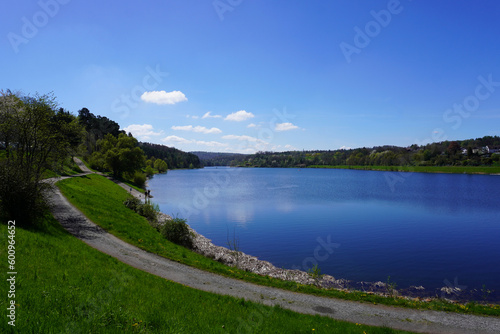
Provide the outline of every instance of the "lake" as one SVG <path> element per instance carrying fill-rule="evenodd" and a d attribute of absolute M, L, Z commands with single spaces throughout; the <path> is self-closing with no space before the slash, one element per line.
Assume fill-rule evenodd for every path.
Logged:
<path fill-rule="evenodd" d="M 483 284 L 489 289 L 500 290 L 500 176 L 452 174 L 435 174 L 323 169 L 292 169 L 266 168 L 260 169 L 215 167 L 195 170 L 174 170 L 162 175 L 156 175 L 147 183 L 162 212 L 188 219 L 188 224 L 198 232 L 212 240 L 214 244 L 227 247 L 228 239 L 238 238 L 241 251 L 272 263 L 278 267 L 306 270 L 316 263 L 324 274 L 356 281 L 385 282 L 389 276 L 399 287 L 424 286 L 427 290 L 446 286 L 480 290 Z"/>

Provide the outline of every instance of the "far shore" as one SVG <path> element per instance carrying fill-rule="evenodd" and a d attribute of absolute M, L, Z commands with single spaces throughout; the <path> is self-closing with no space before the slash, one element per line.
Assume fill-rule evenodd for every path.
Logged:
<path fill-rule="evenodd" d="M 342 169 L 363 170 L 382 171 L 405 172 L 428 173 L 462 174 L 489 175 L 500 175 L 500 166 L 349 166 L 341 165 L 337 166 L 325 165 L 312 165 L 304 168 Z"/>

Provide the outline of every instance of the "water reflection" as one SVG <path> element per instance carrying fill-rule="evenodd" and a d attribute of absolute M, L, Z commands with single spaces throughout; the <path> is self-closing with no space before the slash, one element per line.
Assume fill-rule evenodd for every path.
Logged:
<path fill-rule="evenodd" d="M 322 272 L 357 281 L 385 281 L 389 275 L 401 287 L 412 285 L 423 285 L 430 288 L 443 286 L 443 280 L 458 277 L 461 283 L 473 288 L 485 284 L 491 288 L 500 289 L 500 208 L 497 203 L 500 196 L 500 176 L 405 173 L 343 170 L 287 169 L 214 169 L 173 171 L 165 175 L 156 176 L 149 182 L 155 201 L 165 213 L 177 213 L 180 206 L 190 214 L 188 224 L 220 246 L 227 243 L 227 232 L 235 227 L 243 251 L 273 263 L 277 266 L 289 268 L 303 262 L 313 251 L 318 237 L 331 235 L 333 241 L 342 245 L 329 260 L 321 264 Z M 403 178 L 401 182 L 389 187 L 386 175 Z"/>

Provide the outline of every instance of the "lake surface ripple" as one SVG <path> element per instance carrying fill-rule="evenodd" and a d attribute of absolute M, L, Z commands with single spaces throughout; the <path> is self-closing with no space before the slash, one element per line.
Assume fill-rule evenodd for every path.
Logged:
<path fill-rule="evenodd" d="M 227 247 L 227 241 L 235 235 L 240 244 L 240 250 L 280 267 L 306 270 L 317 263 L 322 273 L 355 281 L 386 281 L 389 276 L 399 287 L 424 286 L 427 290 L 446 286 L 467 289 L 480 289 L 484 285 L 489 289 L 500 290 L 500 176 L 409 173 L 324 169 L 268 169 L 218 168 L 193 170 L 174 170 L 162 175 L 156 175 L 149 182 L 149 187 L 162 212 L 188 219 L 188 224 L 215 244 Z"/>

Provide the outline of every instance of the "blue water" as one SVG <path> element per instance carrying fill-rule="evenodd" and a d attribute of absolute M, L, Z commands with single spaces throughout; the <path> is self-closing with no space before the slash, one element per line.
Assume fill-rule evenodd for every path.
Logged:
<path fill-rule="evenodd" d="M 500 176 L 408 173 L 344 170 L 312 169 L 253 169 L 220 167 L 195 170 L 175 170 L 163 175 L 155 175 L 148 185 L 162 212 L 187 218 L 190 226 L 213 241 L 215 245 L 227 246 L 228 236 L 232 239 L 233 232 L 239 241 L 240 250 L 280 267 L 306 270 L 317 263 L 322 273 L 355 281 L 386 281 L 388 276 L 402 288 L 412 285 L 433 289 L 445 286 L 447 281 L 470 289 L 479 288 L 484 284 L 490 289 L 500 290 Z"/>

